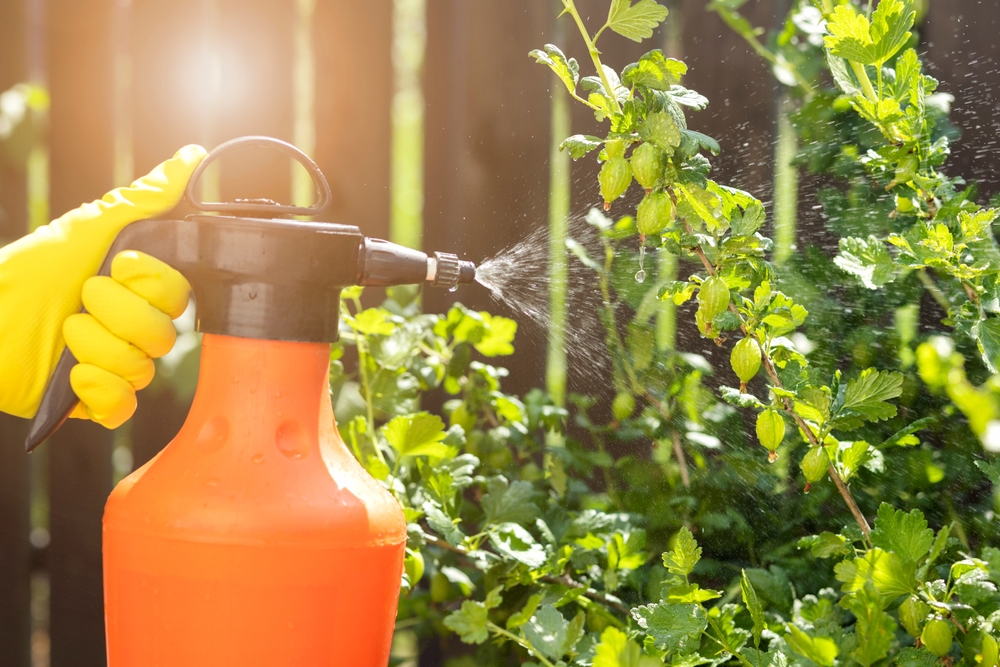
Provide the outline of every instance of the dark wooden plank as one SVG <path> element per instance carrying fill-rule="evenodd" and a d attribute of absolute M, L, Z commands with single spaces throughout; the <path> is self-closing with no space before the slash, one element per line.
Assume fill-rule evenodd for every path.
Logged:
<path fill-rule="evenodd" d="M 29 667 L 31 659 L 30 645 L 31 629 L 30 598 L 31 548 L 28 538 L 30 530 L 29 515 L 29 481 L 28 458 L 23 449 L 23 440 L 27 434 L 27 421 L 0 414 L 0 602 L 0 654 L 3 664 L 12 667 Z"/>
<path fill-rule="evenodd" d="M 428 0 L 428 35 L 424 86 L 426 103 L 425 206 L 425 249 L 457 253 L 478 262 L 547 223 L 548 170 L 551 74 L 528 57 L 529 51 L 544 44 L 552 26 L 551 6 L 532 0 L 514 0 L 498 4 L 460 0 Z M 546 330 L 518 315 L 520 326 L 515 356 L 502 360 L 503 365 L 517 369 L 505 384 L 507 390 L 519 392 L 540 384 L 544 373 L 547 338 Z M 512 317 L 516 314 L 493 301 L 485 290 L 472 286 L 451 294 L 429 289 L 425 294 L 426 310 L 442 312 L 457 298 L 469 306 Z M 545 285 L 544 267 L 537 267 L 539 285 Z"/>
<path fill-rule="evenodd" d="M 391 45 L 391 0 L 367 0 L 363 2 L 318 2 L 315 9 L 313 38 L 316 62 L 316 144 L 315 159 L 329 180 L 333 194 L 333 202 L 326 217 L 340 223 L 358 225 L 366 235 L 388 238 L 390 202 L 389 196 L 392 80 Z"/>
<path fill-rule="evenodd" d="M 50 626 L 52 667 L 97 667 L 105 664 L 102 600 L 101 552 L 101 520 L 104 503 L 111 486 L 111 432 L 94 424 L 71 420 L 46 445 L 49 449 L 50 524 L 51 540 L 49 558 L 51 589 Z M 113 0 L 50 0 L 48 7 L 48 74 L 52 99 L 50 140 L 51 150 L 51 211 L 55 216 L 102 195 L 113 186 L 113 145 L 111 96 Z"/>
<path fill-rule="evenodd" d="M 48 551 L 51 593 L 50 607 L 51 667 L 100 667 L 106 664 L 105 647 L 101 547 L 101 523 L 104 505 L 112 483 L 110 432 L 95 423 L 70 419 L 45 445 L 49 450 L 50 463 L 49 478 L 51 542 Z"/>
<path fill-rule="evenodd" d="M 962 132 L 961 138 L 952 144 L 952 154 L 946 166 L 947 173 L 978 182 L 981 187 L 979 201 L 985 203 L 990 196 L 1000 191 L 1000 157 L 996 149 L 995 138 L 1000 132 L 1000 116 L 997 111 L 1000 100 L 1000 73 L 996 64 L 1000 58 L 1000 43 L 996 38 L 1000 25 L 1000 0 L 949 0 L 949 2 L 931 2 L 924 24 L 920 30 L 928 64 L 928 73 L 941 81 L 939 91 L 952 94 L 955 98 L 951 120 Z"/>

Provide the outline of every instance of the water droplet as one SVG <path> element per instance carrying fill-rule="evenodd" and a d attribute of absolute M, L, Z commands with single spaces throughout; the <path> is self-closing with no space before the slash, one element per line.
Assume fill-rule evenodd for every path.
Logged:
<path fill-rule="evenodd" d="M 644 282 L 644 281 L 646 277 L 646 272 L 642 269 L 638 270 L 635 275 L 635 280 L 640 283 Z"/>
<path fill-rule="evenodd" d="M 451 292 L 455 292 L 458 290 L 458 286 L 456 285 L 454 285 L 447 291 Z"/>
<path fill-rule="evenodd" d="M 211 418 L 202 426 L 196 439 L 196 445 L 203 453 L 212 453 L 218 451 L 224 446 L 228 439 L 230 432 L 230 427 L 228 419 L 220 414 Z"/>
<path fill-rule="evenodd" d="M 221 485 L 221 480 L 217 478 L 210 478 L 206 483 L 209 487 L 216 488 Z"/>
<path fill-rule="evenodd" d="M 276 432 L 275 439 L 278 450 L 287 458 L 295 460 L 304 458 L 309 455 L 310 445 L 309 438 L 301 425 L 296 420 L 288 420 L 281 423 Z"/>
<path fill-rule="evenodd" d="M 275 396 L 276 398 L 280 398 L 282 395 L 282 391 L 279 389 L 278 388 L 275 392 Z"/>
<path fill-rule="evenodd" d="M 259 453 L 256 453 L 251 459 L 251 461 L 256 464 L 259 464 L 263 462 L 264 458 L 263 454 Z"/>

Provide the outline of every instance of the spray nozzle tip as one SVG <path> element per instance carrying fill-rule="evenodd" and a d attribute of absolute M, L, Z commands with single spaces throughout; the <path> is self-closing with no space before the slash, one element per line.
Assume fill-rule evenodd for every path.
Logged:
<path fill-rule="evenodd" d="M 469 261 L 459 260 L 456 255 L 449 253 L 435 252 L 433 257 L 429 258 L 427 279 L 435 285 L 452 288 L 459 284 L 464 284 L 474 282 L 476 275 L 476 269 L 475 264 Z"/>

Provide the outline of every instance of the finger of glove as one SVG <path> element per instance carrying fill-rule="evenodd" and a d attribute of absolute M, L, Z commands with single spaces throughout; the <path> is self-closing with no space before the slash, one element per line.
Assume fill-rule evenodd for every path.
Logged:
<path fill-rule="evenodd" d="M 147 254 L 136 251 L 124 251 L 117 254 L 112 261 L 111 272 L 112 278 L 146 300 L 149 304 L 165 313 L 172 319 L 179 317 L 187 307 L 191 286 L 182 274 L 165 263 Z"/>
<path fill-rule="evenodd" d="M 95 365 L 123 378 L 137 390 L 144 388 L 151 382 L 155 372 L 154 362 L 146 353 L 111 332 L 92 315 L 88 313 L 79 313 L 71 316 L 64 322 L 63 333 L 66 344 L 78 362 Z"/>
<path fill-rule="evenodd" d="M 169 352 L 175 342 L 176 332 L 169 316 L 151 305 L 143 298 L 111 278 L 104 276 L 95 276 L 85 281 L 82 292 L 83 306 L 113 334 L 134 345 L 151 357 L 157 358 Z"/>
<path fill-rule="evenodd" d="M 85 412 L 90 419 L 110 429 L 117 428 L 131 417 L 136 407 L 136 397 L 134 388 L 121 377 L 91 364 L 78 364 L 71 369 L 70 378 L 71 386 L 83 405 Z"/>

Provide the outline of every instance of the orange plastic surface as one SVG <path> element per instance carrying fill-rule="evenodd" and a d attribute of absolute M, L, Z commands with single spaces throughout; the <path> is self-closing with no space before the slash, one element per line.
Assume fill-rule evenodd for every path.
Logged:
<path fill-rule="evenodd" d="M 328 392 L 329 345 L 279 342 L 204 335 L 199 383 L 191 411 L 179 434 L 157 457 L 122 481 L 109 497 L 104 517 L 104 578 L 109 667 L 383 667 L 387 664 L 402 571 L 407 527 L 396 499 L 360 467 L 337 433 Z"/>

